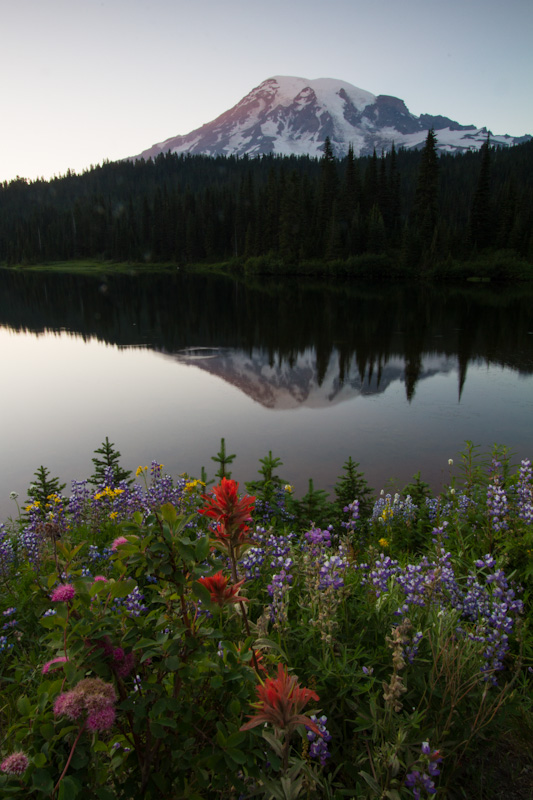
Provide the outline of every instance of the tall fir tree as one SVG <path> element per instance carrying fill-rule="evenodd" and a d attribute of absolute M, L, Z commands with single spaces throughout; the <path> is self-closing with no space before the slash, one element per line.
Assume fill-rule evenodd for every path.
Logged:
<path fill-rule="evenodd" d="M 422 253 L 427 252 L 432 243 L 437 222 L 438 212 L 439 166 L 437 147 L 437 140 L 434 130 L 430 129 L 427 135 L 425 145 L 422 151 L 418 174 L 413 215 L 413 221 L 417 236 L 421 244 Z"/>
<path fill-rule="evenodd" d="M 472 244 L 476 249 L 483 250 L 492 244 L 494 236 L 494 219 L 490 180 L 491 164 L 491 150 L 489 136 L 482 146 L 480 151 L 481 157 L 481 162 L 479 176 L 470 211 L 470 235 Z"/>

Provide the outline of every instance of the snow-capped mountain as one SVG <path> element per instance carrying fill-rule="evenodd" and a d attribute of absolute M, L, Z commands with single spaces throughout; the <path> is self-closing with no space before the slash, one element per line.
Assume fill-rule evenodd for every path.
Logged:
<path fill-rule="evenodd" d="M 356 156 L 389 150 L 394 142 L 396 148 L 416 149 L 423 146 L 429 129 L 435 129 L 439 150 L 450 152 L 479 149 L 489 134 L 486 128 L 460 124 L 446 117 L 423 114 L 419 117 L 410 113 L 403 100 L 387 95 L 375 95 L 340 80 L 328 79 L 309 80 L 302 78 L 277 76 L 266 80 L 248 94 L 236 105 L 212 121 L 185 135 L 176 136 L 154 145 L 133 158 L 153 158 L 165 152 L 216 155 L 256 155 L 267 154 L 321 156 L 325 139 L 329 137 L 336 156 L 345 156 L 351 143 Z M 511 145 L 533 138 L 526 136 L 495 135 L 490 132 L 492 143 L 500 145 Z"/>

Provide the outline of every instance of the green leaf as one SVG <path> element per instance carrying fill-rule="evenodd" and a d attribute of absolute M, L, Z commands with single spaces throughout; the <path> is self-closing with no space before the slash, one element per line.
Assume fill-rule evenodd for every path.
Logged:
<path fill-rule="evenodd" d="M 211 594 L 207 588 L 202 584 L 195 580 L 192 585 L 192 590 L 196 597 L 201 600 L 203 604 L 205 604 L 209 609 L 211 606 Z"/>
<path fill-rule="evenodd" d="M 143 638 L 134 644 L 132 649 L 135 650 L 143 649 L 148 647 L 152 648 L 158 646 L 158 642 L 151 639 Z"/>
<path fill-rule="evenodd" d="M 381 795 L 381 790 L 376 780 L 370 775 L 364 771 L 360 771 L 359 774 L 367 783 L 373 790 L 377 795 Z"/>
<path fill-rule="evenodd" d="M 242 744 L 246 739 L 246 732 L 236 731 L 227 737 L 226 744 L 227 748 L 235 748 Z"/>
<path fill-rule="evenodd" d="M 17 709 L 21 715 L 25 716 L 29 716 L 31 712 L 32 708 L 31 704 L 28 697 L 25 695 L 23 695 L 17 699 Z"/>
<path fill-rule="evenodd" d="M 195 547 L 196 551 L 196 560 L 200 562 L 205 561 L 209 553 L 210 547 L 210 542 L 208 537 L 202 537 L 196 541 Z"/>
<path fill-rule="evenodd" d="M 60 785 L 58 797 L 58 800 L 74 800 L 80 791 L 81 787 L 78 781 L 70 776 L 66 775 L 63 779 Z"/>
<path fill-rule="evenodd" d="M 183 544 L 182 542 L 178 541 L 177 544 L 177 549 L 181 558 L 186 562 L 195 561 L 195 550 L 192 546 Z"/>
<path fill-rule="evenodd" d="M 174 523 L 177 520 L 178 516 L 176 509 L 171 503 L 166 503 L 160 508 L 162 518 L 170 524 Z"/>
<path fill-rule="evenodd" d="M 39 705 L 38 703 L 39 711 L 42 713 L 46 707 L 49 698 L 49 694 L 46 692 L 42 692 L 39 698 Z"/>
<path fill-rule="evenodd" d="M 124 581 L 115 581 L 117 582 L 107 584 L 109 587 L 109 591 L 112 599 L 119 597 L 124 597 L 130 594 L 137 585 L 134 579 L 128 579 Z"/>
<path fill-rule="evenodd" d="M 44 740 L 48 740 L 52 739 L 54 735 L 55 731 L 54 725 L 50 723 L 46 723 L 40 726 L 39 731 Z"/>
<path fill-rule="evenodd" d="M 45 754 L 41 752 L 36 754 L 33 758 L 33 762 L 36 768 L 43 768 L 46 763 L 47 759 Z"/>
<path fill-rule="evenodd" d="M 38 769 L 32 773 L 32 785 L 37 790 L 47 794 L 51 793 L 54 787 L 54 782 L 52 777 L 48 771 L 43 769 Z"/>

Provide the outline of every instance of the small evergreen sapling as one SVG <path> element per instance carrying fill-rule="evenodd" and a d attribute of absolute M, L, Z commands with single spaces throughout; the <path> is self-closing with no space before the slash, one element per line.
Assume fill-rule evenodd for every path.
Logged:
<path fill-rule="evenodd" d="M 50 478 L 50 471 L 45 467 L 42 464 L 34 474 L 35 479 L 28 489 L 28 504 L 39 502 L 44 509 L 49 497 L 54 494 L 60 495 L 66 484 L 59 484 L 59 477 Z"/>
<path fill-rule="evenodd" d="M 221 438 L 220 450 L 215 457 L 211 457 L 211 459 L 220 465 L 218 470 L 214 475 L 221 480 L 224 478 L 231 479 L 231 472 L 227 471 L 227 466 L 232 463 L 236 456 L 236 454 L 228 455 L 226 454 L 225 439 Z"/>
<path fill-rule="evenodd" d="M 353 461 L 351 455 L 343 466 L 344 475 L 339 476 L 334 488 L 336 498 L 335 503 L 336 514 L 342 519 L 347 518 L 343 509 L 355 500 L 359 500 L 359 513 L 362 518 L 366 518 L 370 516 L 372 512 L 374 503 L 372 492 L 362 472 L 358 471 L 359 463 Z"/>
<path fill-rule="evenodd" d="M 113 477 L 115 484 L 125 480 L 130 486 L 134 481 L 131 477 L 132 471 L 123 469 L 118 462 L 122 454 L 119 451 L 114 449 L 114 443 L 109 442 L 107 435 L 105 440 L 100 447 L 93 452 L 102 456 L 102 458 L 93 458 L 92 461 L 95 466 L 95 470 L 93 474 L 89 479 L 89 483 L 97 486 L 105 482 L 106 478 L 106 470 L 111 467 L 113 471 Z"/>

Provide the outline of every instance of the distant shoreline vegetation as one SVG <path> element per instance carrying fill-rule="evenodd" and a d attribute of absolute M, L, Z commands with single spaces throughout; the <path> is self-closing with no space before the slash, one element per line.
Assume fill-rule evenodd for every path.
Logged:
<path fill-rule="evenodd" d="M 257 158 L 217 157 L 164 154 L 151 161 L 106 162 L 79 175 L 71 172 L 50 181 L 17 179 L 0 185 L 0 265 L 73 270 L 164 268 L 212 269 L 237 274 L 335 275 L 368 279 L 451 279 L 532 280 L 533 269 L 533 141 L 510 148 L 494 148 L 488 139 L 479 152 L 438 155 L 435 132 L 430 131 L 422 151 L 399 150 L 356 159 L 351 150 L 345 158 L 336 159 L 327 140 L 323 158 L 267 156 Z"/>

